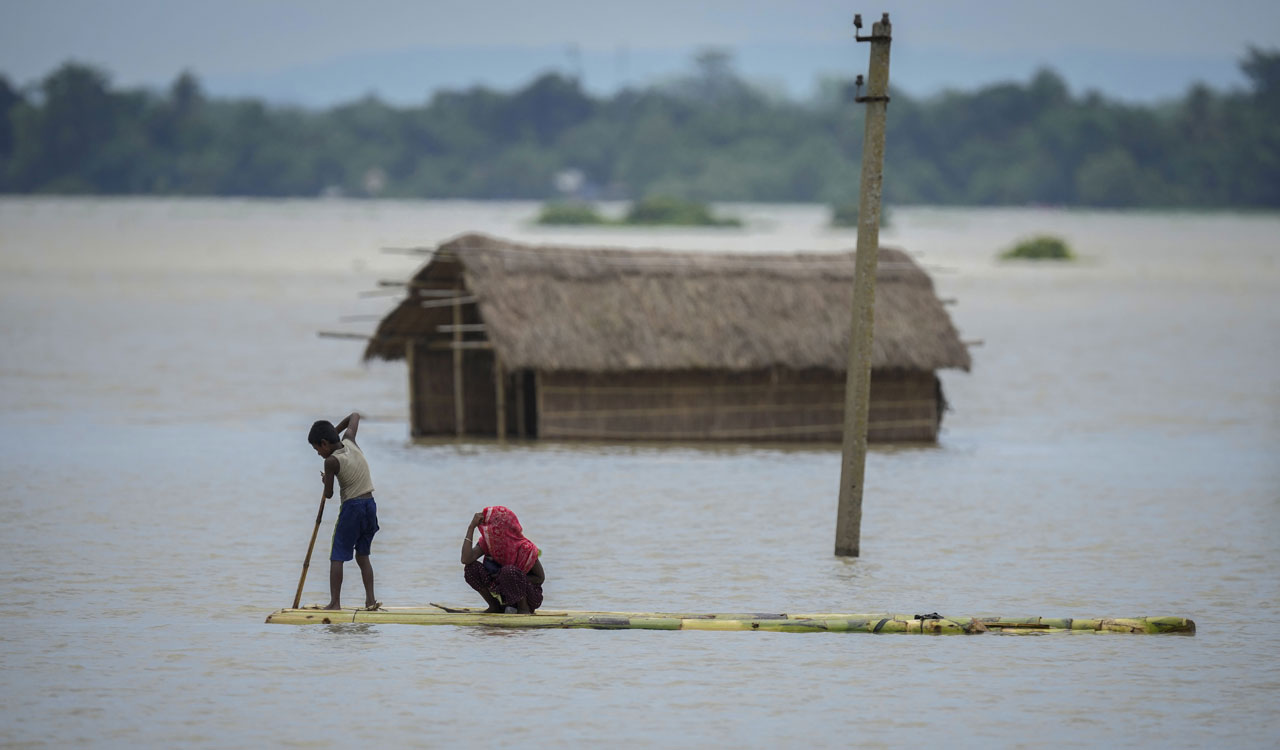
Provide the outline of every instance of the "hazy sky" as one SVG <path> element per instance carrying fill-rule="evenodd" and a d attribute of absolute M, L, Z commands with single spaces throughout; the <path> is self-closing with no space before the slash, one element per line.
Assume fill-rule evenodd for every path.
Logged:
<path fill-rule="evenodd" d="M 1196 79 L 1221 87 L 1243 83 L 1235 65 L 1249 45 L 1280 49 L 1280 0 L 1220 0 L 1212 5 L 1181 0 L 1075 0 L 1071 2 L 890 0 L 874 5 L 818 0 L 763 2 L 711 0 L 648 0 L 644 2 L 491 0 L 477 3 L 385 0 L 0 0 L 0 72 L 18 84 L 34 81 L 68 58 L 102 65 L 120 85 L 165 86 L 180 70 L 191 69 L 214 93 L 249 94 L 323 105 L 371 92 L 399 102 L 419 101 L 435 88 L 485 83 L 503 88 L 521 84 L 545 68 L 581 72 L 588 86 L 601 92 L 679 72 L 695 49 L 711 45 L 734 49 L 743 73 L 795 94 L 804 94 L 820 74 L 854 74 L 865 68 L 867 50 L 851 40 L 853 11 L 862 12 L 868 22 L 890 11 L 895 33 L 891 80 L 911 93 L 929 94 L 946 86 L 968 88 L 994 80 L 1024 79 L 1041 65 L 1058 69 L 1076 89 L 1096 88 L 1116 97 L 1147 100 L 1177 95 Z"/>

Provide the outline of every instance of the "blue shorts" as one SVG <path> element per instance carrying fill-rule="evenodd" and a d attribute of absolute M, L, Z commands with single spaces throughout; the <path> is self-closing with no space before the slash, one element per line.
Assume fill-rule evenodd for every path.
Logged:
<path fill-rule="evenodd" d="M 330 560 L 343 562 L 353 560 L 353 553 L 366 556 L 370 554 L 372 540 L 379 528 L 376 512 L 376 504 L 372 497 L 350 499 L 342 503 L 334 530 Z"/>

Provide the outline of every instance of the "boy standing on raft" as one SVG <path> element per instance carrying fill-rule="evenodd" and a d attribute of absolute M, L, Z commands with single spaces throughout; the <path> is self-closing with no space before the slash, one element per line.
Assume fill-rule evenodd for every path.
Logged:
<path fill-rule="evenodd" d="M 353 412 L 336 426 L 325 420 L 316 421 L 310 430 L 308 441 L 324 461 L 324 498 L 332 498 L 335 476 L 340 487 L 341 506 L 332 539 L 330 575 L 331 600 L 325 608 L 331 610 L 341 609 L 340 595 L 343 578 L 343 564 L 354 557 L 360 569 L 366 595 L 365 609 L 377 609 L 380 605 L 374 595 L 374 574 L 369 557 L 373 537 L 379 529 L 369 467 L 362 451 L 355 441 L 360 419 L 359 413 Z M 339 439 L 339 432 L 345 429 L 345 433 Z"/>
<path fill-rule="evenodd" d="M 486 612 L 532 614 L 542 605 L 545 574 L 539 558 L 540 550 L 534 543 L 523 536 L 522 528 L 515 514 L 504 506 L 490 506 L 473 515 L 461 548 L 461 562 L 464 566 L 464 580 L 480 594 L 488 605 Z M 472 535 L 479 528 L 481 539 L 473 544 Z M 478 559 L 483 555 L 487 557 L 483 563 Z"/>

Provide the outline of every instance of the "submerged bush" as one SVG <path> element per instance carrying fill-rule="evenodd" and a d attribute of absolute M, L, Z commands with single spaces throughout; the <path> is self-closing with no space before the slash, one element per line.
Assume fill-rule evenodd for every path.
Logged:
<path fill-rule="evenodd" d="M 606 219 L 602 217 L 592 205 L 586 203 L 557 201 L 544 204 L 537 219 L 537 224 L 552 225 L 597 225 L 607 223 Z"/>
<path fill-rule="evenodd" d="M 851 202 L 832 204 L 831 209 L 832 213 L 830 223 L 831 227 L 857 228 L 859 219 L 859 204 L 856 200 Z M 890 209 L 882 204 L 880 218 L 880 228 L 887 228 L 890 223 Z"/>
<path fill-rule="evenodd" d="M 1063 240 L 1054 236 L 1042 235 L 1022 241 L 1000 255 L 1000 259 L 1060 260 L 1072 260 L 1075 256 Z"/>
<path fill-rule="evenodd" d="M 659 225 L 683 226 L 737 227 L 742 225 L 741 219 L 733 217 L 717 217 L 702 203 L 675 198 L 657 196 L 634 202 L 624 217 L 620 219 L 613 219 L 603 216 L 589 203 L 570 201 L 555 201 L 544 204 L 536 222 L 545 225 L 572 225 L 655 226 Z"/>
<path fill-rule="evenodd" d="M 736 227 L 742 225 L 741 219 L 733 217 L 715 217 L 705 204 L 666 196 L 651 196 L 636 202 L 629 209 L 622 223 L 634 225 L 718 226 L 723 227 Z"/>

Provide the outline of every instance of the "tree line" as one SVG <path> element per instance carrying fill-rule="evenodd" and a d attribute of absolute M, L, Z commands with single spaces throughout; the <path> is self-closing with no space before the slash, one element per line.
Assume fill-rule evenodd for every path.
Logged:
<path fill-rule="evenodd" d="M 0 193 L 33 193 L 274 196 L 348 195 L 413 198 L 548 199 L 570 191 L 578 198 L 637 198 L 658 195 L 717 201 L 848 202 L 856 196 L 862 135 L 862 110 L 848 81 L 826 80 L 817 96 L 804 102 L 776 96 L 738 76 L 727 53 L 710 51 L 698 55 L 692 72 L 659 84 L 593 97 L 572 76 L 545 73 L 518 90 L 502 92 L 483 87 L 435 92 L 422 106 L 396 108 L 371 96 L 323 110 L 274 105 L 259 100 L 208 97 L 193 73 L 181 73 L 165 91 L 115 88 L 104 70 L 69 61 L 33 85 L 19 87 L 0 74 Z M 1280 52 L 1250 48 L 1240 63 L 1250 87 L 1223 92 L 1195 84 L 1179 99 L 1146 106 L 1112 100 L 1092 91 L 1074 95 L 1060 76 L 1046 69 L 1027 80 L 920 98 L 892 90 L 887 129 L 885 200 L 889 204 L 1044 205 L 1115 207 L 1280 207 Z"/>

